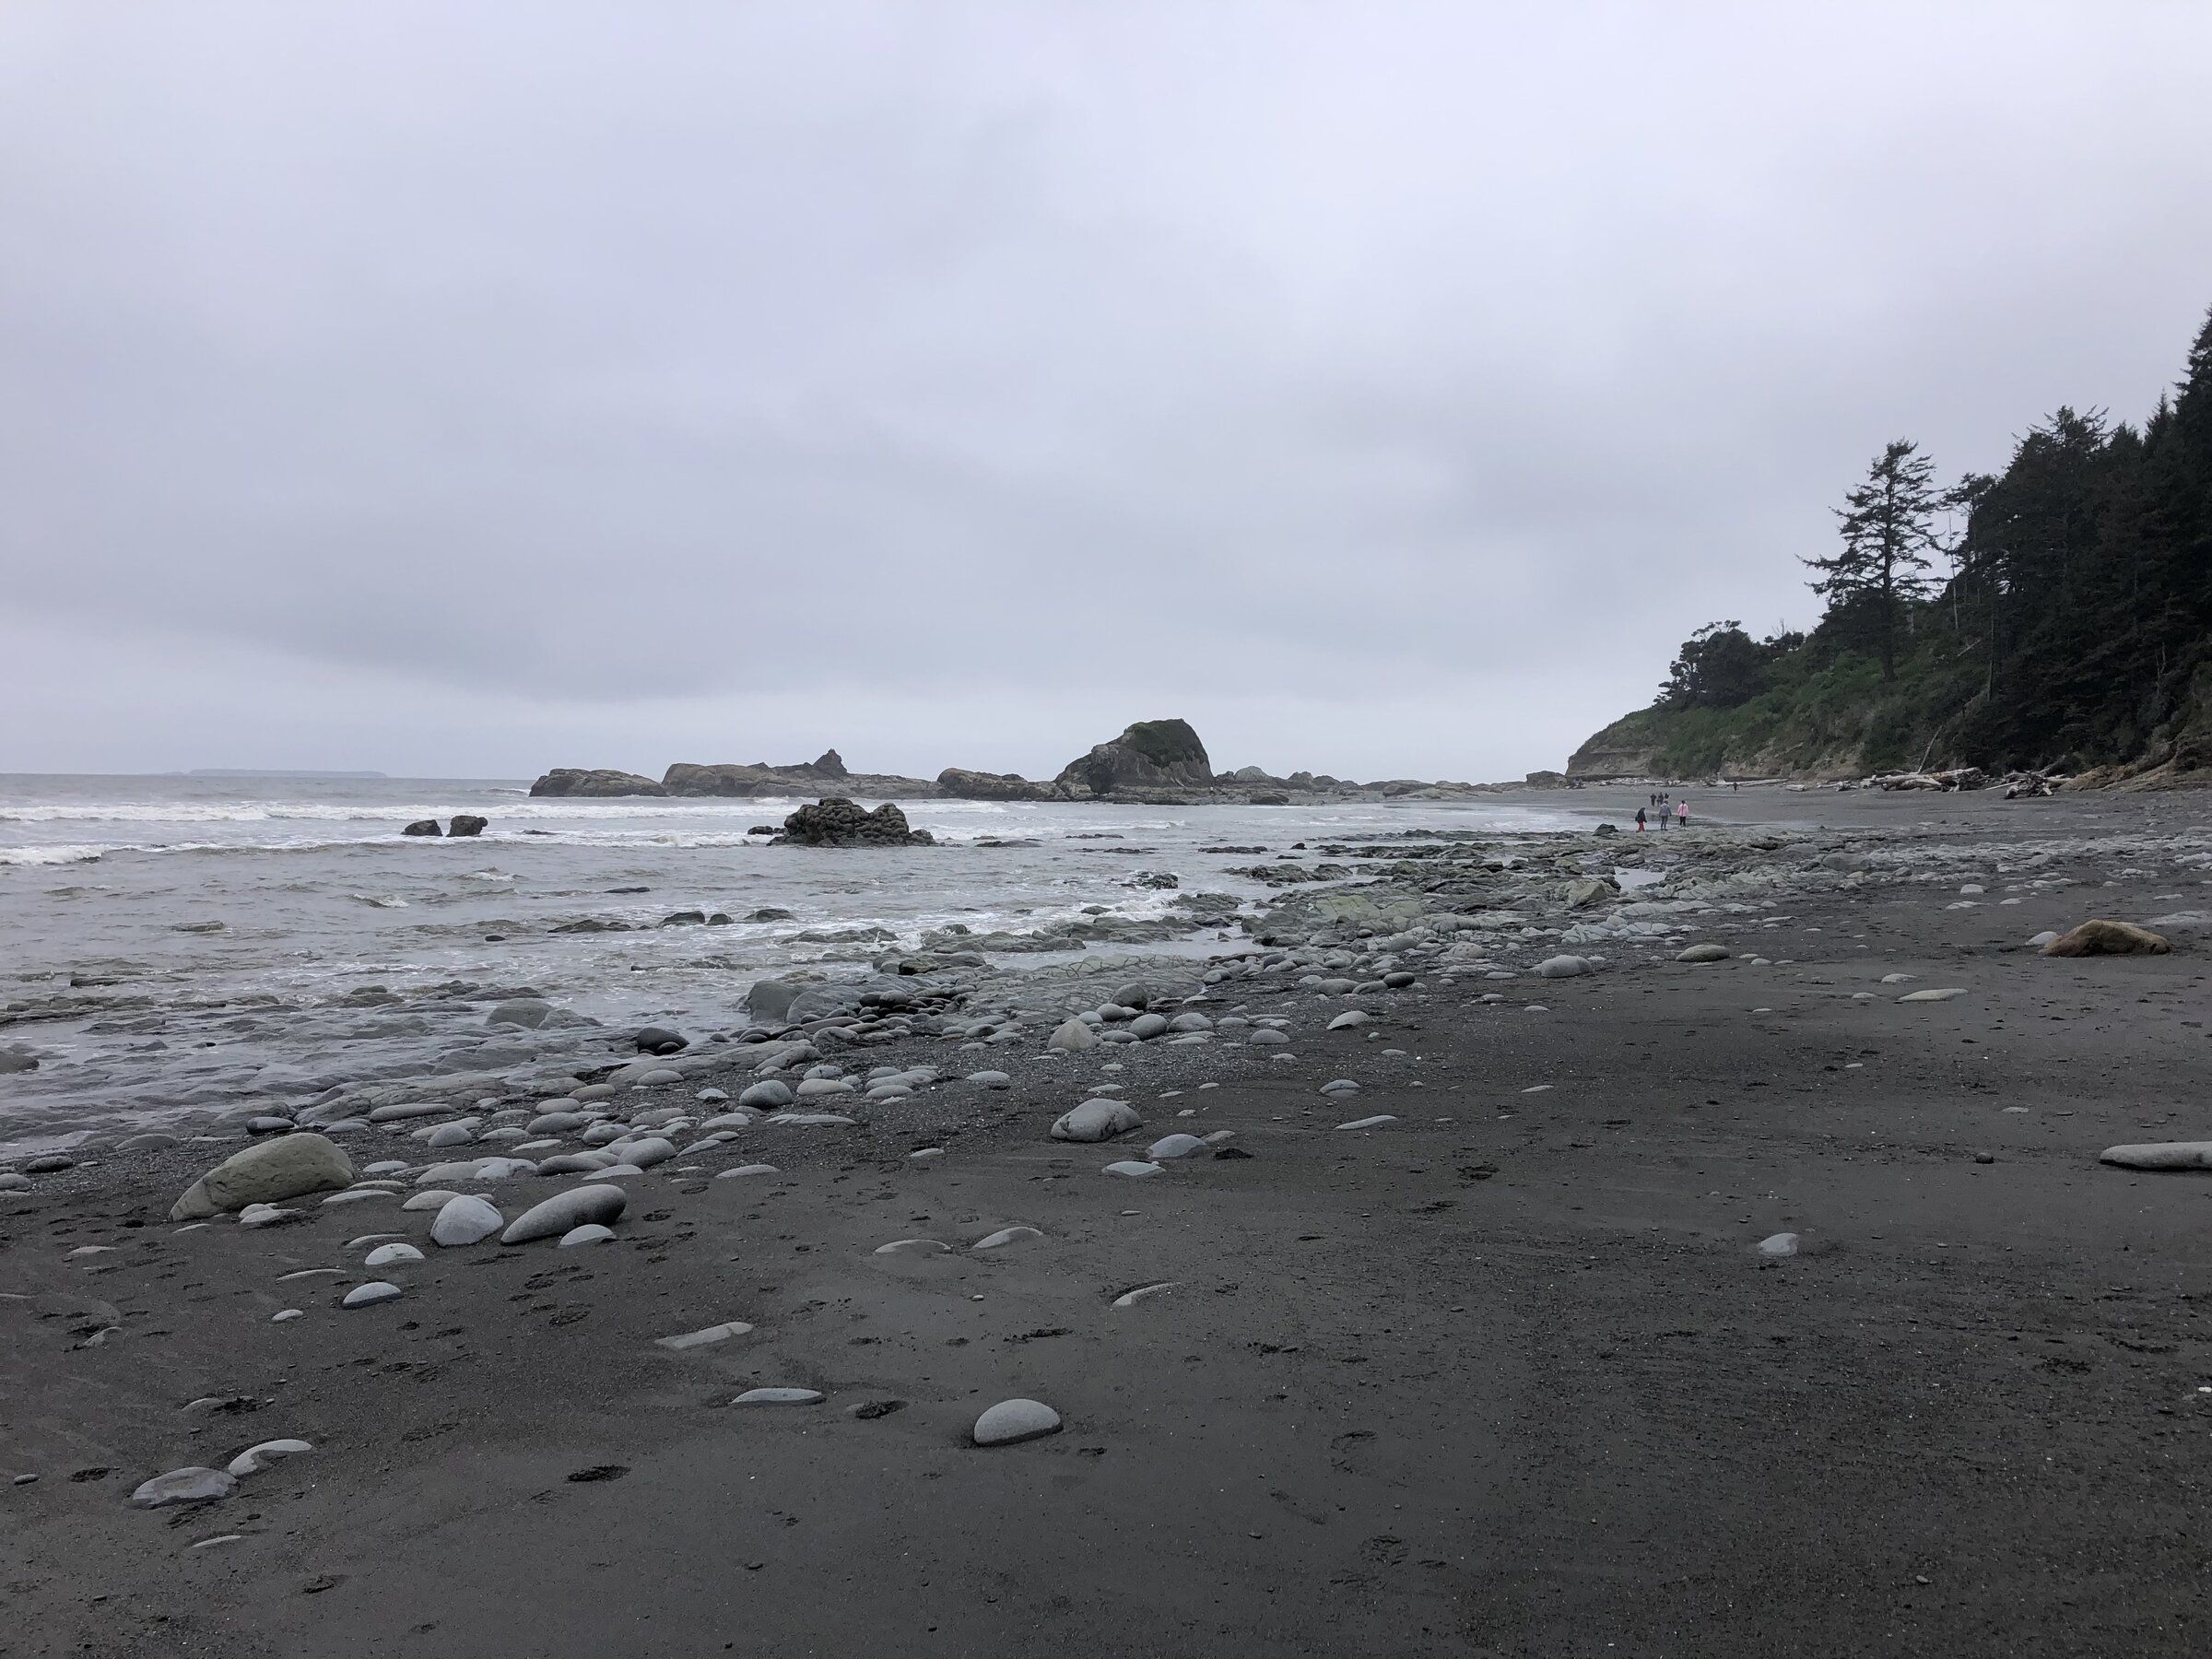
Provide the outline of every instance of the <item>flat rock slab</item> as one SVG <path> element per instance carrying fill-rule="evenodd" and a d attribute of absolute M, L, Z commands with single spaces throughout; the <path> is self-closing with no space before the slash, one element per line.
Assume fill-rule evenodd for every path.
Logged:
<path fill-rule="evenodd" d="M 233 1477 L 243 1477 L 262 1471 L 274 1462 L 312 1451 L 310 1442 L 296 1439 L 277 1439 L 258 1443 L 243 1451 L 229 1464 L 227 1473 Z"/>
<path fill-rule="evenodd" d="M 740 1321 L 732 1321 L 693 1331 L 656 1339 L 656 1346 L 677 1351 L 715 1344 L 750 1332 L 753 1328 L 750 1324 Z"/>
<path fill-rule="evenodd" d="M 999 1402 L 980 1415 L 971 1430 L 971 1439 L 978 1447 L 1014 1444 L 1056 1433 L 1064 1427 L 1059 1414 L 1047 1405 L 1023 1397 Z"/>
<path fill-rule="evenodd" d="M 1120 1160 L 1104 1167 L 1103 1173 L 1131 1179 L 1146 1179 L 1163 1173 L 1162 1166 L 1149 1162 L 1128 1160 Z"/>
<path fill-rule="evenodd" d="M 1732 953 L 1726 947 L 1710 942 L 1691 946 L 1678 953 L 1674 959 L 1678 963 L 1696 964 L 1709 964 L 1729 959 Z"/>
<path fill-rule="evenodd" d="M 158 1508 L 174 1504 L 213 1502 L 230 1496 L 237 1485 L 234 1476 L 206 1466 L 189 1466 L 173 1470 L 142 1483 L 132 1492 L 131 1502 L 138 1507 Z"/>
<path fill-rule="evenodd" d="M 1363 1118 L 1336 1125 L 1338 1131 L 1357 1131 L 1373 1128 L 1399 1121 L 1394 1114 L 1380 1114 Z"/>
<path fill-rule="evenodd" d="M 1147 1147 L 1145 1157 L 1155 1161 L 1190 1157 L 1206 1149 L 1207 1143 L 1196 1136 L 1179 1133 L 1163 1137 Z"/>
<path fill-rule="evenodd" d="M 2113 1146 L 2100 1153 L 2100 1161 L 2119 1167 L 2149 1171 L 2178 1171 L 2212 1170 L 2212 1140 L 2190 1142 L 2150 1143 Z"/>
<path fill-rule="evenodd" d="M 984 1253 L 1006 1248 L 1017 1244 L 1041 1239 L 1045 1236 L 1041 1230 L 1034 1227 L 1017 1225 L 994 1231 L 969 1247 L 971 1253 Z"/>
<path fill-rule="evenodd" d="M 793 1406 L 819 1404 L 827 1397 L 821 1392 L 799 1387 L 761 1387 L 746 1391 L 730 1403 L 735 1406 Z"/>
<path fill-rule="evenodd" d="M 1898 999 L 1902 1004 L 1923 1004 L 1947 1001 L 1966 994 L 1964 987 L 1947 987 L 1944 988 L 1933 988 L 1909 993 Z"/>
<path fill-rule="evenodd" d="M 1116 1308 L 1125 1308 L 1133 1306 L 1149 1298 L 1178 1287 L 1181 1281 L 1162 1281 L 1135 1288 L 1115 1297 L 1111 1304 Z"/>
<path fill-rule="evenodd" d="M 924 1238 L 912 1238 L 891 1241 L 875 1249 L 874 1254 L 928 1254 L 949 1253 L 950 1246 L 941 1241 Z"/>
<path fill-rule="evenodd" d="M 356 1288 L 346 1294 L 341 1302 L 342 1308 L 353 1310 L 373 1306 L 397 1299 L 403 1295 L 402 1288 L 386 1281 L 371 1281 Z"/>
<path fill-rule="evenodd" d="M 617 1236 L 610 1228 L 596 1223 L 588 1223 L 564 1233 L 558 1241 L 557 1249 L 581 1248 L 613 1241 Z"/>

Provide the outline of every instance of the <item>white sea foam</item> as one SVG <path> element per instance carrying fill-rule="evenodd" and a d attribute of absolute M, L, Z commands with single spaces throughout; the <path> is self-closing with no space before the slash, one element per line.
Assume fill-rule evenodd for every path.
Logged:
<path fill-rule="evenodd" d="M 52 844 L 40 846 L 0 848 L 0 865 L 55 865 L 96 861 L 112 849 L 103 845 L 83 844 Z"/>

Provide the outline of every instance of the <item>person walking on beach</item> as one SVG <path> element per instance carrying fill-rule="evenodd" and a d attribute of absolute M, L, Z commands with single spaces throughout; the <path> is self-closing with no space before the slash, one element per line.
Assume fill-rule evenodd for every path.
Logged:
<path fill-rule="evenodd" d="M 1646 830 L 1647 808 L 1640 807 L 1635 816 L 1635 821 L 1637 830 L 1640 834 Z"/>
<path fill-rule="evenodd" d="M 1689 811 L 1687 799 L 1677 805 L 1677 811 L 1678 815 L 1679 827 L 1687 829 L 1689 817 Z"/>

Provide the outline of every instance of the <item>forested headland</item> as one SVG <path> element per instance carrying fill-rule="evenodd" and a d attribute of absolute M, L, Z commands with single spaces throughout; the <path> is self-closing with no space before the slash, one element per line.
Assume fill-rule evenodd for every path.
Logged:
<path fill-rule="evenodd" d="M 1890 441 L 1840 504 L 1834 542 L 1800 555 L 1826 610 L 1813 629 L 1754 639 L 1735 619 L 1712 623 L 1685 641 L 1653 702 L 1592 736 L 1569 763 L 1572 775 L 1861 776 L 1883 771 L 1951 766 L 2063 771 L 2088 782 L 2142 786 L 2212 782 L 2212 315 L 2190 348 L 2181 380 L 2139 426 L 2063 406 L 2018 438 L 2005 470 L 1947 480 L 1912 439 Z"/>

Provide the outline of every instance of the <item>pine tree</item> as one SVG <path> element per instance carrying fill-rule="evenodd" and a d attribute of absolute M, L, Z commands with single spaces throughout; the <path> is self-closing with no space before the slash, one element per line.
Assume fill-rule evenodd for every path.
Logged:
<path fill-rule="evenodd" d="M 1829 602 L 1830 617 L 1868 614 L 1876 635 L 1884 681 L 1894 680 L 1899 618 L 1909 603 L 1927 595 L 1929 554 L 1939 547 L 1933 522 L 1945 499 L 1933 483 L 1934 465 L 1911 440 L 1891 441 L 1871 465 L 1865 481 L 1847 494 L 1844 507 L 1836 511 L 1844 548 L 1830 558 L 1806 558 L 1802 561 L 1818 572 L 1810 585 Z"/>

